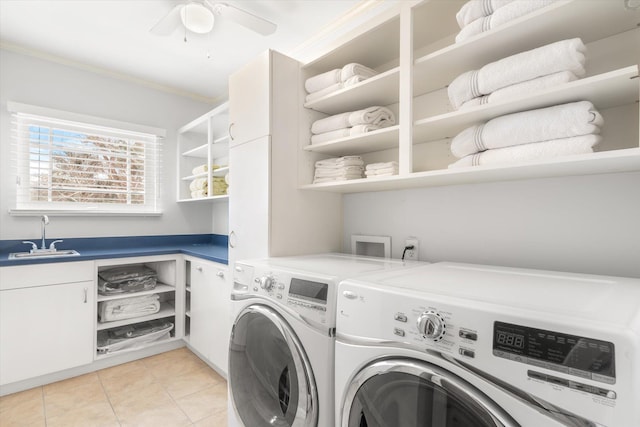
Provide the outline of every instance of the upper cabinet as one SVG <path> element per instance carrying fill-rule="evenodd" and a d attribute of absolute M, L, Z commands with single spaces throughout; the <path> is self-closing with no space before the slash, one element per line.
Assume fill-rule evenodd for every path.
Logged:
<path fill-rule="evenodd" d="M 178 173 L 177 198 L 179 202 L 187 202 L 201 200 L 226 201 L 228 197 L 227 193 L 229 165 L 229 103 L 224 103 L 206 114 L 196 119 L 178 130 L 177 167 Z"/>
<path fill-rule="evenodd" d="M 640 171 L 639 117 L 638 104 L 639 93 L 638 60 L 640 56 L 640 10 L 624 0 L 560 0 L 488 30 L 456 42 L 456 35 L 461 31 L 455 16 L 466 0 L 409 2 L 395 14 L 369 28 L 354 31 L 353 38 L 302 67 L 302 81 L 355 61 L 379 73 L 373 77 L 303 103 L 308 111 L 303 127 L 309 127 L 318 119 L 375 105 L 387 107 L 396 114 L 396 125 L 366 133 L 346 136 L 304 146 L 302 150 L 323 158 L 359 154 L 366 163 L 398 161 L 399 175 L 312 184 L 312 171 L 301 188 L 340 192 L 354 192 L 557 176 Z M 504 115 L 538 109 L 582 100 L 591 101 L 605 121 L 600 134 L 601 140 L 591 153 L 520 163 L 449 168 L 457 159 L 451 152 L 451 140 L 465 129 Z M 542 89 L 532 90 L 500 100 L 456 110 L 449 101 L 448 86 L 461 74 L 510 56 L 555 42 L 579 37 L 587 47 L 585 75 L 577 80 Z M 303 138 L 310 142 L 310 130 Z"/>

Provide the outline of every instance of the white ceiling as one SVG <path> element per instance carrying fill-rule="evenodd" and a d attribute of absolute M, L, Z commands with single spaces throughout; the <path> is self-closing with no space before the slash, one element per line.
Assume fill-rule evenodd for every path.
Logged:
<path fill-rule="evenodd" d="M 228 75 L 265 50 L 270 48 L 288 54 L 346 14 L 351 15 L 373 0 L 227 0 L 228 3 L 276 23 L 279 27 L 273 35 L 262 36 L 231 21 L 217 18 L 212 32 L 207 35 L 187 34 L 187 42 L 183 41 L 186 33 L 180 29 L 168 36 L 155 36 L 148 31 L 180 1 L 162 0 L 0 0 L 0 47 L 32 53 L 44 54 L 51 58 L 135 79 L 186 95 L 211 102 L 226 98 Z"/>

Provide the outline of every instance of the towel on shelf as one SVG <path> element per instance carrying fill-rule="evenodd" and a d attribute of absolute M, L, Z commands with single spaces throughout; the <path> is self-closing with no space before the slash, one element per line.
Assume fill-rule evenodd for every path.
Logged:
<path fill-rule="evenodd" d="M 371 171 L 390 168 L 394 168 L 397 169 L 398 167 L 398 162 L 396 161 L 392 161 L 388 162 L 382 162 L 367 164 L 366 166 L 366 170 Z"/>
<path fill-rule="evenodd" d="M 317 161 L 315 164 L 315 171 L 313 183 L 317 183 L 346 180 L 363 178 L 364 162 L 360 156 L 345 156 L 343 157 L 326 159 Z"/>
<path fill-rule="evenodd" d="M 453 155 L 460 158 L 485 150 L 542 141 L 553 140 L 589 134 L 598 134 L 603 123 L 603 118 L 590 101 L 580 101 L 555 106 L 505 115 L 493 119 L 483 124 L 468 127 L 453 138 L 450 149 Z"/>
<path fill-rule="evenodd" d="M 363 80 L 374 76 L 378 74 L 376 71 L 363 65 L 356 63 L 350 63 L 342 67 L 341 72 L 340 81 L 345 82 L 354 77 L 358 77 L 363 79 Z"/>
<path fill-rule="evenodd" d="M 348 166 L 341 168 L 337 169 L 331 168 L 316 168 L 315 173 L 315 177 L 321 178 L 328 177 L 336 177 L 346 175 L 356 175 L 361 176 L 363 170 L 361 166 Z"/>
<path fill-rule="evenodd" d="M 98 314 L 100 322 L 107 322 L 133 318 L 157 313 L 160 309 L 159 294 L 150 295 L 114 300 L 105 301 L 98 303 Z"/>
<path fill-rule="evenodd" d="M 192 175 L 197 175 L 205 173 L 209 170 L 209 165 L 205 164 L 203 164 L 192 169 Z M 215 170 L 220 168 L 223 166 L 217 165 L 212 165 L 210 166 L 211 170 Z"/>
<path fill-rule="evenodd" d="M 388 176 L 397 175 L 399 171 L 398 170 L 397 168 L 390 167 L 388 168 L 372 170 L 365 170 L 365 174 L 368 178 L 372 177 L 381 176 Z"/>
<path fill-rule="evenodd" d="M 464 157 L 449 165 L 449 168 L 465 167 L 483 165 L 505 165 L 548 160 L 564 156 L 589 153 L 593 152 L 593 146 L 597 145 L 602 139 L 599 135 L 590 134 L 579 136 L 531 143 L 527 144 L 489 150 Z"/>
<path fill-rule="evenodd" d="M 470 0 L 462 6 L 456 14 L 456 19 L 460 28 L 463 28 L 472 22 L 480 18 L 491 15 L 497 10 L 514 1 L 515 0 Z"/>
<path fill-rule="evenodd" d="M 585 74 L 584 64 L 586 49 L 580 38 L 573 38 L 553 43 L 531 50 L 519 53 L 488 64 L 478 70 L 468 71 L 455 78 L 448 88 L 449 99 L 453 107 L 457 109 L 465 102 L 482 95 L 487 95 L 499 89 L 539 77 L 563 71 L 570 71 L 580 78 Z"/>
<path fill-rule="evenodd" d="M 192 191 L 202 190 L 206 190 L 207 188 L 207 178 L 196 178 L 190 183 L 189 188 Z"/>
<path fill-rule="evenodd" d="M 363 160 L 361 156 L 344 156 L 337 158 L 330 158 L 316 161 L 315 166 L 317 168 L 339 168 L 347 166 L 363 166 L 364 164 Z"/>
<path fill-rule="evenodd" d="M 341 72 L 342 70 L 338 68 L 320 74 L 309 78 L 305 82 L 305 88 L 308 93 L 313 93 L 327 88 L 337 83 L 341 83 Z"/>
<path fill-rule="evenodd" d="M 562 71 L 505 87 L 497 90 L 489 94 L 474 98 L 463 103 L 460 107 L 461 110 L 467 108 L 519 97 L 525 95 L 544 90 L 548 88 L 571 82 L 579 79 L 576 75 L 570 71 Z"/>
<path fill-rule="evenodd" d="M 504 5 L 488 16 L 484 16 L 477 19 L 464 26 L 456 36 L 455 41 L 459 43 L 473 36 L 500 26 L 508 22 L 547 6 L 557 0 L 514 0 L 508 4 Z"/>
<path fill-rule="evenodd" d="M 194 191 L 191 191 L 191 198 L 195 198 L 193 199 L 207 197 L 208 195 L 208 191 L 206 190 L 198 190 Z"/>
<path fill-rule="evenodd" d="M 334 140 L 351 136 L 359 135 L 381 129 L 381 127 L 377 125 L 364 124 L 362 125 L 357 125 L 352 127 L 335 130 L 311 136 L 311 144 L 317 144 Z"/>
<path fill-rule="evenodd" d="M 341 113 L 317 120 L 312 123 L 311 130 L 312 134 L 320 134 L 332 131 L 365 124 L 374 125 L 381 127 L 387 127 L 395 124 L 395 116 L 393 112 L 385 107 L 377 106 L 373 106 L 364 109 L 350 112 Z"/>

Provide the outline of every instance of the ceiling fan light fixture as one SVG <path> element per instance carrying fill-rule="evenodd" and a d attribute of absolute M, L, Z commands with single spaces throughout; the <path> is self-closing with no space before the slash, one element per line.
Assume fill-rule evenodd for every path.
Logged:
<path fill-rule="evenodd" d="M 214 23 L 214 14 L 210 9 L 199 3 L 188 3 L 181 9 L 180 14 L 181 20 L 183 24 L 189 31 L 200 34 L 204 34 L 209 32 L 213 29 Z"/>

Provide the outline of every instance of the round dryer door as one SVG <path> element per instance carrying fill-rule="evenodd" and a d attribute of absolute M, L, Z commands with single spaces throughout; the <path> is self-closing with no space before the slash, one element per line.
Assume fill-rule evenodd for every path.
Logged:
<path fill-rule="evenodd" d="M 347 391 L 342 413 L 342 427 L 515 427 L 520 426 L 508 414 L 473 386 L 448 371 L 426 362 L 407 359 L 388 359 L 376 362 L 366 366 L 356 375 Z"/>
<path fill-rule="evenodd" d="M 230 341 L 229 360 L 229 381 L 233 405 L 238 416 L 246 427 L 261 426 L 304 427 L 317 425 L 318 416 L 317 407 L 317 391 L 311 367 L 301 344 L 291 327 L 282 316 L 269 307 L 257 304 L 245 308 L 238 316 L 233 327 Z"/>

